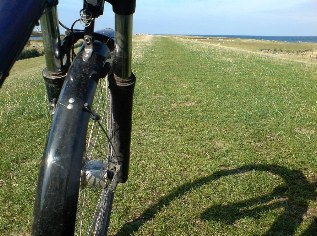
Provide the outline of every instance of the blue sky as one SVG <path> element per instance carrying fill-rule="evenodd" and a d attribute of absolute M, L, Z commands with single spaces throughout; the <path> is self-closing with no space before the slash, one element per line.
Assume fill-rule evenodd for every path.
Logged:
<path fill-rule="evenodd" d="M 317 0 L 215 0 L 137 0 L 137 8 L 134 17 L 134 33 L 167 34 L 193 34 L 222 35 L 260 35 L 293 36 L 306 36 L 310 35 L 317 36 Z M 69 25 L 78 18 L 81 5 L 79 0 L 62 0 L 59 5 L 59 16 L 61 21 Z M 97 28 L 113 27 L 113 16 L 110 5 L 106 4 L 104 16 L 100 19 L 97 19 Z"/>

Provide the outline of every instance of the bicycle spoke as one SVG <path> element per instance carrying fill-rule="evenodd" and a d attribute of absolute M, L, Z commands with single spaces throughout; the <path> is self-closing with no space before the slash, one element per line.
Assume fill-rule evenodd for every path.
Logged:
<path fill-rule="evenodd" d="M 107 78 L 102 78 L 99 82 L 93 106 L 93 110 L 89 108 L 85 109 L 93 115 L 89 126 L 87 138 L 86 151 L 84 156 L 83 171 L 81 181 L 82 182 L 79 197 L 77 217 L 77 229 L 76 231 L 78 235 L 99 235 L 98 230 L 96 229 L 101 229 L 100 225 L 106 223 L 103 221 L 108 221 L 108 217 L 104 212 L 110 210 L 107 205 L 109 200 L 111 202 L 116 184 L 116 178 L 114 178 L 110 181 L 104 177 L 108 170 L 108 163 L 111 158 L 112 148 L 109 132 L 111 125 L 110 96 L 108 86 Z M 94 170 L 89 169 L 94 162 L 97 166 L 100 165 L 99 172 Z M 89 185 L 102 185 L 105 187 L 92 186 Z M 96 176 L 92 176 L 95 172 Z"/>

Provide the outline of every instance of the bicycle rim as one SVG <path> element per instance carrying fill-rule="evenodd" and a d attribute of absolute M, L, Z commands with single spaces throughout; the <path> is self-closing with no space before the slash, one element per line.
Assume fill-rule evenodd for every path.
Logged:
<path fill-rule="evenodd" d="M 86 141 L 86 150 L 83 159 L 83 168 L 82 173 L 86 173 L 88 170 L 87 164 L 95 161 L 103 168 L 97 167 L 98 176 L 89 176 L 90 183 L 84 183 L 87 179 L 82 174 L 81 184 L 77 206 L 75 235 L 106 235 L 108 229 L 114 194 L 114 190 L 116 186 L 116 178 L 109 179 L 107 176 L 108 169 L 114 154 L 111 145 L 111 105 L 110 92 L 108 86 L 108 82 L 107 78 L 101 78 L 98 83 L 92 107 L 92 117 L 88 125 Z"/>

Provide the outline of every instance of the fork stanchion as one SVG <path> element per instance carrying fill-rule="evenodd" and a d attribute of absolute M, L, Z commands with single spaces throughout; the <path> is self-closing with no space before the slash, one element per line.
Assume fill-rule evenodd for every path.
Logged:
<path fill-rule="evenodd" d="M 62 87 L 66 76 L 66 69 L 63 65 L 63 54 L 61 48 L 61 44 L 59 28 L 58 21 L 57 10 L 56 6 L 54 6 L 46 9 L 40 20 L 41 24 L 42 33 L 45 55 L 46 68 L 43 71 L 43 76 L 45 83 L 49 106 L 49 110 L 51 114 L 54 114 L 57 101 Z"/>

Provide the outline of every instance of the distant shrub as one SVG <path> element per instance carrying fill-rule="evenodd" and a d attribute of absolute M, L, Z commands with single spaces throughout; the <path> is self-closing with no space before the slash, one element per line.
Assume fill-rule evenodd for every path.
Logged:
<path fill-rule="evenodd" d="M 28 58 L 32 58 L 44 55 L 44 52 L 40 51 L 36 49 L 24 49 L 19 56 L 17 60 L 28 59 Z"/>

